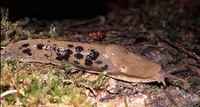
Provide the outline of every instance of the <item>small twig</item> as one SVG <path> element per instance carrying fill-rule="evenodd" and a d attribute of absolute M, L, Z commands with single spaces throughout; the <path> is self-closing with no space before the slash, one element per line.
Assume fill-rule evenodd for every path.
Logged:
<path fill-rule="evenodd" d="M 187 55 L 185 55 L 185 58 L 187 62 L 184 63 L 190 64 L 193 69 L 198 73 L 199 76 L 200 74 L 200 70 L 195 66 L 200 66 L 199 64 L 196 64 L 191 62 L 187 59 Z"/>
<path fill-rule="evenodd" d="M 185 53 L 190 56 L 197 60 L 198 62 L 199 64 L 200 62 L 200 57 L 195 54 L 197 53 L 187 51 L 187 50 L 182 47 L 175 42 L 170 41 L 169 39 L 165 38 L 158 33 L 154 33 L 156 32 L 153 33 L 157 36 L 162 40 L 166 42 L 172 46 L 176 48 L 181 52 Z"/>
<path fill-rule="evenodd" d="M 17 90 L 7 90 L 9 91 L 5 91 L 5 92 L 1 94 L 0 98 L 2 98 L 7 95 L 10 94 L 12 94 L 17 92 Z"/>
<path fill-rule="evenodd" d="M 97 92 L 90 86 L 81 82 L 76 82 L 79 84 L 84 86 L 85 87 L 90 89 L 94 95 L 95 96 L 97 96 Z M 73 83 L 75 81 L 71 80 L 63 80 L 64 82 L 68 82 Z"/>
<path fill-rule="evenodd" d="M 200 64 L 193 63 L 189 61 L 188 64 L 191 65 L 200 67 Z"/>
<path fill-rule="evenodd" d="M 195 66 L 191 66 L 198 74 L 199 76 L 200 74 L 200 70 Z"/>

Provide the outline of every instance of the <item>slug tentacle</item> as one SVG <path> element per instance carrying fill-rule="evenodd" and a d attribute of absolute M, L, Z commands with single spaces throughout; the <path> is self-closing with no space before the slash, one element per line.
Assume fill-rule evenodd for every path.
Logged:
<path fill-rule="evenodd" d="M 163 75 L 163 76 L 168 78 L 175 79 L 179 80 L 185 83 L 189 83 L 187 81 L 176 76 L 170 74 L 165 71 L 161 70 L 159 73 Z"/>
<path fill-rule="evenodd" d="M 163 78 L 162 80 L 161 78 L 161 82 L 162 82 L 164 86 L 166 86 L 165 79 L 164 81 L 165 78 Z"/>

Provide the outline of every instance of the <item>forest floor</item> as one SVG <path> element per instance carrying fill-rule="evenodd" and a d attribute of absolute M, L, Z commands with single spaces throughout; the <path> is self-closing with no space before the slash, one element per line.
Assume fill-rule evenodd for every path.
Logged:
<path fill-rule="evenodd" d="M 73 69 L 65 64 L 60 68 L 50 64 L 46 65 L 38 63 L 24 63 L 18 62 L 17 58 L 1 60 L 1 94 L 8 92 L 5 96 L 1 98 L 1 104 L 5 106 L 8 105 L 23 105 L 28 106 L 32 105 L 47 106 L 62 106 L 66 105 L 71 106 L 95 106 L 99 107 L 103 106 L 114 107 L 119 107 L 148 106 L 152 107 L 181 106 L 192 106 L 196 107 L 200 106 L 200 15 L 199 15 L 195 5 L 200 2 L 196 1 L 193 2 L 180 4 L 173 2 L 162 2 L 152 5 L 143 5 L 139 8 L 130 8 L 115 14 L 109 14 L 106 16 L 99 16 L 88 20 L 82 19 L 42 20 L 25 18 L 14 22 L 9 21 L 9 17 L 4 9 L 5 14 L 2 16 L 1 27 L 1 46 L 6 46 L 15 42 L 28 39 L 47 39 L 89 43 L 96 43 L 105 45 L 112 44 L 117 44 L 132 52 L 140 55 L 148 59 L 161 65 L 163 69 L 179 77 L 188 81 L 188 84 L 181 82 L 182 81 L 166 78 L 166 87 L 161 83 L 154 82 L 152 83 L 141 83 L 135 84 L 110 78 L 106 83 L 106 77 L 102 74 L 93 74 L 85 72 L 80 72 L 70 73 Z M 47 78 L 45 81 L 40 79 L 41 78 Z"/>

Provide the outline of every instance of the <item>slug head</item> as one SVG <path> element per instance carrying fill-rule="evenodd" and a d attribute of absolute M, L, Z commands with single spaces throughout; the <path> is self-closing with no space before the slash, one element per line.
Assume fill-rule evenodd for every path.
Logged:
<path fill-rule="evenodd" d="M 119 75 L 122 76 L 118 79 L 125 80 L 131 82 L 141 82 L 145 83 L 157 81 L 158 83 L 162 82 L 165 87 L 166 85 L 165 80 L 163 80 L 167 77 L 168 78 L 177 79 L 186 83 L 187 83 L 187 81 L 175 76 L 168 73 L 162 70 L 160 65 L 156 63 L 150 61 L 137 55 L 132 53 L 121 47 L 120 46 L 111 44 L 112 45 L 109 45 L 105 48 L 106 52 L 110 59 L 114 67 L 115 67 L 124 75 Z"/>
<path fill-rule="evenodd" d="M 150 61 L 137 55 L 132 53 L 128 51 L 122 47 L 117 45 L 112 44 L 107 46 L 106 47 L 105 49 L 107 54 L 112 62 L 113 66 L 117 68 L 122 74 L 133 77 L 140 78 L 148 78 L 153 76 L 157 74 L 161 70 L 161 66 L 158 64 Z"/>

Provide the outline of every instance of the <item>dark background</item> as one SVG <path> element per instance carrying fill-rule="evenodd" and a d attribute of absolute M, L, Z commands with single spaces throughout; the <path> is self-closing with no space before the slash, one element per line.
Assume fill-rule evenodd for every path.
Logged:
<path fill-rule="evenodd" d="M 12 20 L 16 20 L 21 18 L 28 17 L 30 18 L 35 17 L 39 19 L 66 19 L 64 18 L 73 19 L 86 19 L 94 17 L 98 15 L 105 15 L 111 12 L 116 13 L 125 9 L 131 6 L 133 7 L 137 7 L 142 4 L 149 0 L 3 0 L 2 3 L 2 7 L 10 9 L 9 10 L 9 16 Z M 152 1 L 149 3 L 154 3 L 154 0 L 150 0 Z"/>

